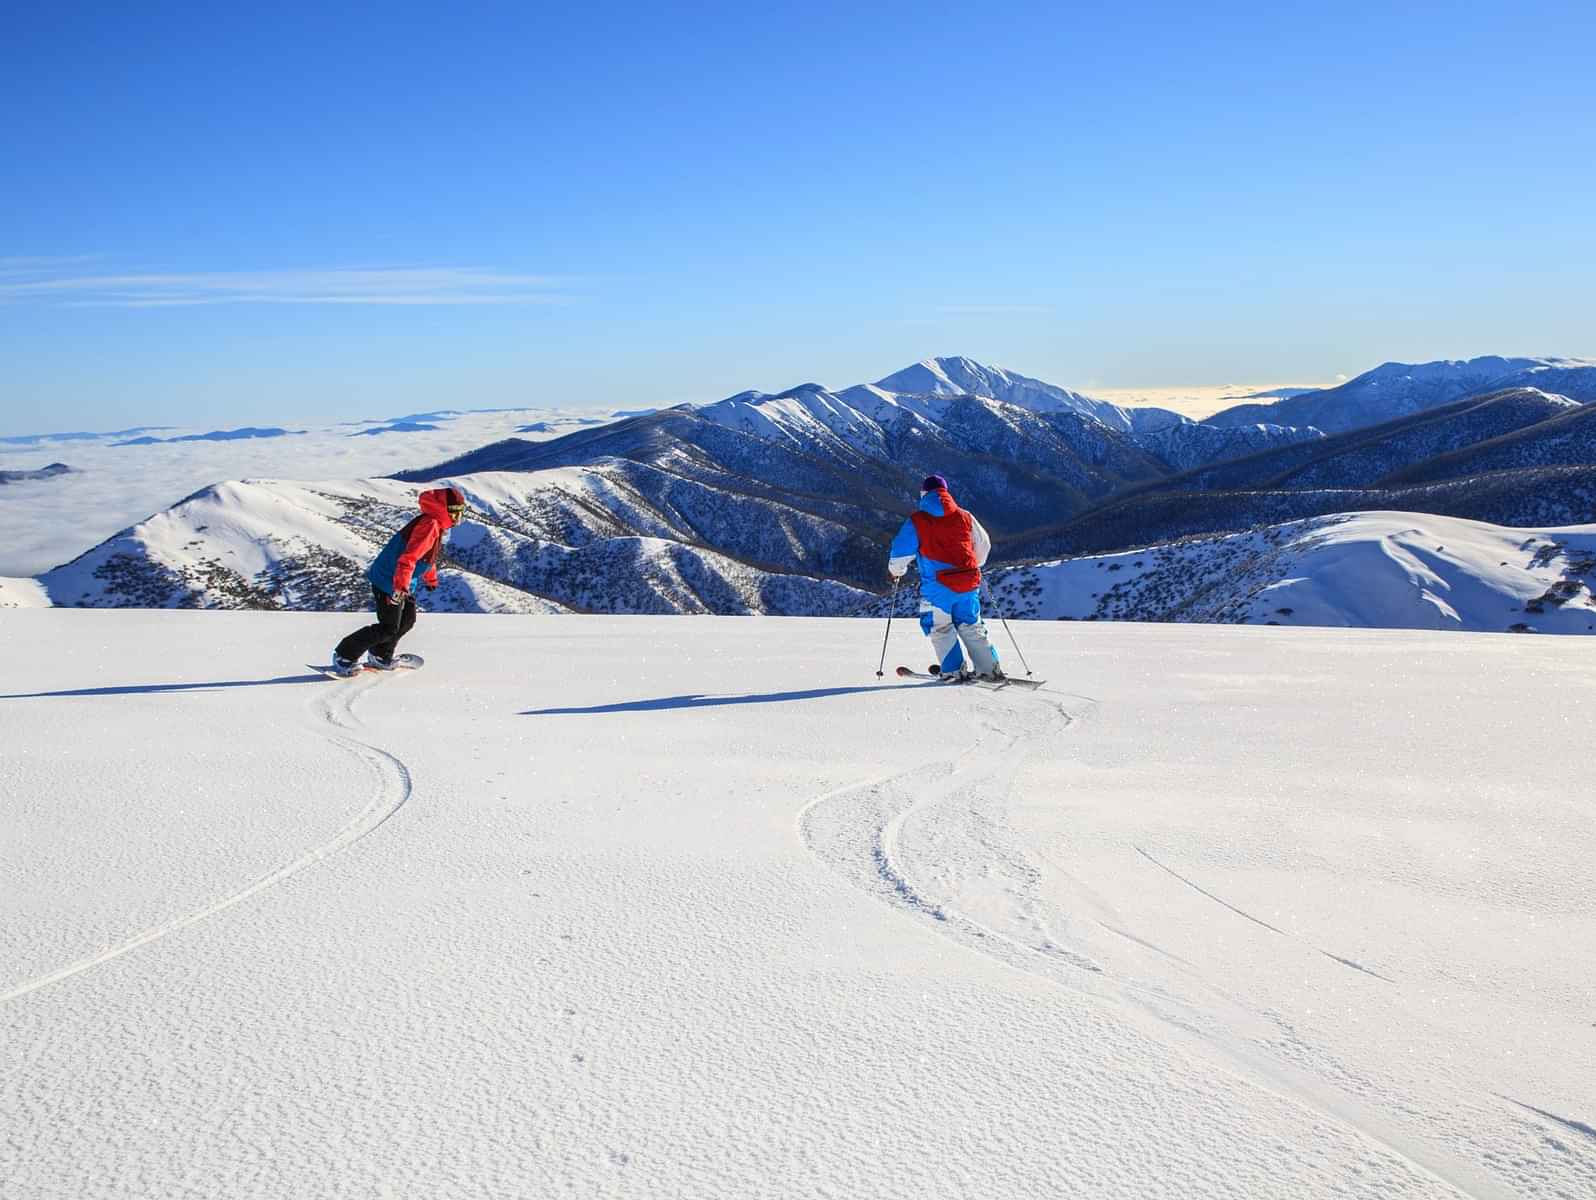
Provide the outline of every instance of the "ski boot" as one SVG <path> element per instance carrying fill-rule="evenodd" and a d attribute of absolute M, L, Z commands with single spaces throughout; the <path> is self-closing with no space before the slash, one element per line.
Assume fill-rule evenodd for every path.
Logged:
<path fill-rule="evenodd" d="M 390 671 L 395 669 L 394 659 L 380 657 L 374 652 L 368 651 L 365 657 L 364 664 L 367 668 L 384 671 Z"/>
<path fill-rule="evenodd" d="M 335 652 L 331 657 L 332 672 L 341 676 L 352 676 L 359 673 L 360 667 L 356 661 L 342 657 Z"/>

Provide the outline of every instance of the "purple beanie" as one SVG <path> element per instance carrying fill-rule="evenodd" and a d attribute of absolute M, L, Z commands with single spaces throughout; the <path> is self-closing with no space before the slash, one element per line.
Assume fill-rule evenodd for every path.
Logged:
<path fill-rule="evenodd" d="M 934 474 L 925 478 L 921 486 L 922 492 L 928 492 L 948 489 L 948 485 L 946 479 L 940 475 Z"/>

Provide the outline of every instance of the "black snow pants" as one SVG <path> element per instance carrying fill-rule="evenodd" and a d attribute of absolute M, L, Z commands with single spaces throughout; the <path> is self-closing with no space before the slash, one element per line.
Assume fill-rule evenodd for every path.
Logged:
<path fill-rule="evenodd" d="M 400 596 L 392 596 L 373 587 L 373 592 L 376 606 L 377 622 L 359 629 L 342 640 L 335 649 L 337 656 L 347 660 L 356 660 L 369 651 L 383 659 L 392 659 L 398 642 L 415 625 L 417 610 L 414 596 L 407 593 Z"/>

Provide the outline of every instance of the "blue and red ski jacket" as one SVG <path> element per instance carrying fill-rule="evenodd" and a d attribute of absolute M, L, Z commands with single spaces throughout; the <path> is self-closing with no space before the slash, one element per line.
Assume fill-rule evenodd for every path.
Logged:
<path fill-rule="evenodd" d="M 430 588 L 438 584 L 437 565 L 445 535 L 454 525 L 447 508 L 451 505 L 464 505 L 463 495 L 455 487 L 423 491 L 417 499 L 421 512 L 391 538 L 368 569 L 367 576 L 375 588 L 394 597 L 414 593 L 417 568 L 424 567 L 423 579 Z"/>
<path fill-rule="evenodd" d="M 938 489 L 923 493 L 917 509 L 903 524 L 891 545 L 889 566 L 896 571 L 906 568 L 910 559 L 918 556 L 922 598 L 949 612 L 955 597 L 978 590 L 981 580 L 981 568 L 990 550 L 990 538 L 971 514 L 959 507 L 948 490 Z"/>

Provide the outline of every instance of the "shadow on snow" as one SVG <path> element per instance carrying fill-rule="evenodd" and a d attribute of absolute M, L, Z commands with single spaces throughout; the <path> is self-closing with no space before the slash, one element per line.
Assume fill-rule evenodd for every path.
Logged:
<path fill-rule="evenodd" d="M 719 696 L 691 694 L 662 698 L 630 701 L 584 707 L 563 707 L 524 711 L 519 715 L 591 715 L 798 701 L 872 692 L 912 690 L 901 684 L 887 684 L 816 689 L 758 694 Z"/>
<path fill-rule="evenodd" d="M 265 686 L 327 681 L 327 676 L 317 673 L 254 680 L 242 680 L 148 684 L 135 684 L 16 694 L 0 694 L 0 700 L 39 698 L 60 698 L 195 692 L 232 688 Z"/>

